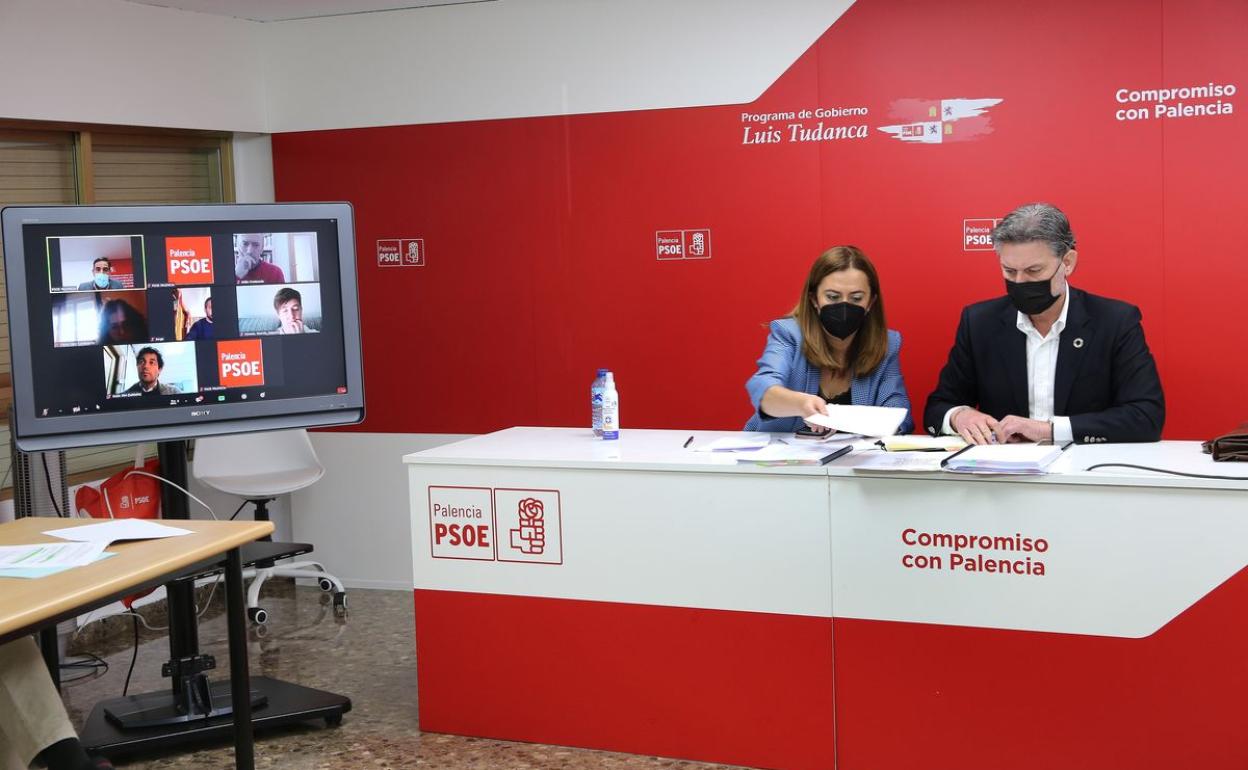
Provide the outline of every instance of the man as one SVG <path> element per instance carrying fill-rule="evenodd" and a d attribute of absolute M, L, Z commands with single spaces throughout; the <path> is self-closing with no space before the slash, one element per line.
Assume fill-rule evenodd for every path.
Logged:
<path fill-rule="evenodd" d="M 235 271 L 238 282 L 284 283 L 285 279 L 281 268 L 263 260 L 264 241 L 265 235 L 257 233 L 236 235 Z"/>
<path fill-rule="evenodd" d="M 209 340 L 214 339 L 214 327 L 212 303 L 212 298 L 208 297 L 204 302 L 204 317 L 194 323 L 191 327 L 185 338 L 187 340 Z"/>
<path fill-rule="evenodd" d="M 924 424 L 930 434 L 955 433 L 974 444 L 1015 441 L 1044 441 L 1089 443 L 1159 441 L 1165 416 L 1164 398 L 1155 363 L 1145 341 L 1139 308 L 1121 301 L 1100 297 L 1068 285 L 1077 263 L 1076 242 L 1067 217 L 1053 205 L 1036 202 L 1011 211 L 992 231 L 1005 283 L 1006 296 L 964 307 L 952 350 L 926 406 Z"/>
<path fill-rule="evenodd" d="M 118 289 L 125 288 L 121 282 L 111 277 L 111 261 L 106 257 L 99 257 L 93 261 L 92 268 L 93 280 L 79 284 L 77 289 L 82 291 L 95 290 Z"/>
<path fill-rule="evenodd" d="M 0 767 L 27 767 L 37 759 L 50 770 L 112 770 L 113 765 L 104 759 L 93 759 L 86 754 L 74 730 L 60 696 L 49 675 L 47 667 L 35 643 L 27 636 L 0 645 L 0 711 L 4 716 L 0 720 Z"/>
<path fill-rule="evenodd" d="M 153 347 L 142 347 L 136 355 L 136 366 L 139 380 L 124 392 L 129 393 L 136 393 L 146 395 L 163 395 L 178 394 L 182 392 L 175 386 L 160 383 L 159 378 L 164 366 L 163 355 Z"/>
<path fill-rule="evenodd" d="M 284 287 L 275 294 L 274 306 L 279 322 L 278 334 L 316 333 L 315 329 L 305 326 L 303 319 L 301 296 L 297 290 L 289 287 Z"/>

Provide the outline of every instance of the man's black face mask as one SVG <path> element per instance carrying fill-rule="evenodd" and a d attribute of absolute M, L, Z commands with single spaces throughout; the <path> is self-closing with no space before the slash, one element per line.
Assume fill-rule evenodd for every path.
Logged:
<path fill-rule="evenodd" d="M 1013 305 L 1018 311 L 1027 315 L 1037 315 L 1046 310 L 1054 304 L 1060 296 L 1051 294 L 1052 279 L 1061 269 L 1061 263 L 1049 279 L 1041 281 L 1019 282 L 1005 280 L 1006 292 Z"/>

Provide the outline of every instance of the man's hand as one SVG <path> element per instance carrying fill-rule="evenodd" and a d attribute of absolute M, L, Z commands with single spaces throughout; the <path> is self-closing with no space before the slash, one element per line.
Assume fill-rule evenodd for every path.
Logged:
<path fill-rule="evenodd" d="M 302 320 L 293 320 L 288 322 L 283 323 L 281 327 L 281 331 L 286 334 L 304 333 L 304 325 Z"/>
<path fill-rule="evenodd" d="M 259 263 L 259 260 L 245 255 L 238 255 L 235 260 L 235 269 L 236 279 L 241 280 Z"/>
<path fill-rule="evenodd" d="M 995 443 L 998 439 L 999 423 L 993 417 L 970 407 L 957 411 L 950 420 L 951 427 L 966 441 L 971 444 L 986 444 Z"/>
<path fill-rule="evenodd" d="M 1013 442 L 1030 441 L 1035 442 L 1052 440 L 1052 426 L 1051 422 L 1031 419 L 1013 415 L 1008 415 L 1001 420 L 996 429 L 998 439 L 1005 442 Z"/>

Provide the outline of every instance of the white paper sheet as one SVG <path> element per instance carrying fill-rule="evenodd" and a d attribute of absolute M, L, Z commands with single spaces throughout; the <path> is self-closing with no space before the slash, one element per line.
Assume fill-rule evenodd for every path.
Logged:
<path fill-rule="evenodd" d="M 43 532 L 47 535 L 70 541 L 100 543 L 102 548 L 115 541 L 157 539 L 191 534 L 191 530 L 175 527 L 144 519 L 115 519 L 95 524 L 50 530 Z"/>
<path fill-rule="evenodd" d="M 817 414 L 804 418 L 809 423 L 831 428 L 843 432 L 860 434 L 866 436 L 888 436 L 896 434 L 908 411 L 900 407 L 884 407 L 828 404 L 828 416 Z"/>
<path fill-rule="evenodd" d="M 693 447 L 693 451 L 706 452 L 749 451 L 761 449 L 769 444 L 771 440 L 771 435 L 767 433 L 742 433 L 722 437 L 711 442 L 698 446 Z"/>

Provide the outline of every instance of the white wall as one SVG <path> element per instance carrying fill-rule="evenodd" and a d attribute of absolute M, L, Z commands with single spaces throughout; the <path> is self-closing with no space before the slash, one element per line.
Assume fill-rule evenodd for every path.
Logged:
<path fill-rule="evenodd" d="M 267 134 L 243 133 L 234 133 L 232 140 L 232 147 L 236 202 L 241 203 L 272 203 L 275 199 L 271 136 Z"/>
<path fill-rule="evenodd" d="M 0 117 L 21 119 L 222 130 L 265 131 L 267 124 L 262 48 L 264 25 L 231 18 L 192 13 L 116 0 L 0 0 Z"/>
<path fill-rule="evenodd" d="M 446 6 L 266 24 L 267 82 L 271 132 L 374 126 L 740 103 L 752 101 L 801 55 L 851 4 L 853 0 L 683 0 L 526 0 Z"/>
<path fill-rule="evenodd" d="M 412 590 L 412 568 L 407 472 L 401 458 L 406 454 L 459 440 L 468 436 L 439 434 L 385 434 L 338 432 L 312 432 L 313 446 L 328 472 L 319 482 L 292 495 L 292 524 L 295 541 L 314 543 L 316 558 L 349 587 Z"/>
<path fill-rule="evenodd" d="M 114 0 L 0 0 L 0 118 L 240 131 L 233 143 L 237 201 L 265 203 L 274 199 L 271 142 L 267 132 L 327 129 L 752 102 L 852 5 L 852 0 L 508 0 L 265 24 Z M 401 455 L 461 437 L 393 434 L 317 433 L 312 439 L 329 471 L 323 481 L 274 506 L 278 536 L 313 542 L 327 566 L 350 586 L 411 589 L 406 480 Z M 209 491 L 210 503 L 226 516 L 237 503 Z"/>
<path fill-rule="evenodd" d="M 751 102 L 802 54 L 849 6 L 853 0 L 507 0 L 266 23 L 113 0 L 0 0 L 0 118 L 240 131 L 263 133 Z"/>

